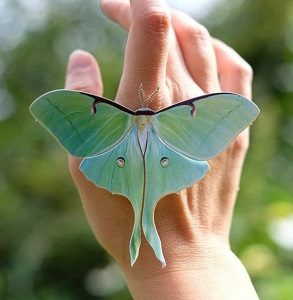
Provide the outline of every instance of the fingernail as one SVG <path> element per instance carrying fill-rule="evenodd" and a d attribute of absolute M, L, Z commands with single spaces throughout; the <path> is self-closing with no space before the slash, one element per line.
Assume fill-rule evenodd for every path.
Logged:
<path fill-rule="evenodd" d="M 70 56 L 68 61 L 67 74 L 65 82 L 65 86 L 67 89 L 80 90 L 90 93 L 95 94 L 102 94 L 103 86 L 101 77 L 98 65 L 94 57 L 90 53 L 83 50 L 75 50 Z"/>
<path fill-rule="evenodd" d="M 112 7 L 113 9 L 113 4 L 114 4 L 116 3 L 112 3 L 111 0 L 101 0 L 100 3 L 100 8 L 103 14 L 108 18 L 112 20 L 113 20 L 111 16 L 110 10 L 111 10 Z"/>
<path fill-rule="evenodd" d="M 68 73 L 71 73 L 77 69 L 83 69 L 87 68 L 92 65 L 92 59 L 88 53 L 82 50 L 78 49 L 79 50 L 76 50 L 70 55 L 68 63 L 68 69 L 67 67 Z"/>

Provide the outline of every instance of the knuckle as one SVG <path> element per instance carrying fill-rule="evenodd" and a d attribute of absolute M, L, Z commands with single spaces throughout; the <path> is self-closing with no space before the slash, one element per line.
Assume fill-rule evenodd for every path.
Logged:
<path fill-rule="evenodd" d="M 210 40 L 210 35 L 208 30 L 203 26 L 199 24 L 196 24 L 196 26 L 190 27 L 188 29 L 187 28 L 185 33 L 188 39 L 190 39 L 196 43 L 197 44 L 201 42 L 205 42 L 209 40 Z"/>
<path fill-rule="evenodd" d="M 234 155 L 238 156 L 240 152 L 241 153 L 246 153 L 249 147 L 249 141 L 248 132 L 246 129 L 244 132 L 240 133 L 238 137 L 235 139 L 231 145 L 231 150 Z"/>
<path fill-rule="evenodd" d="M 251 66 L 245 61 L 242 58 L 240 61 L 234 62 L 232 69 L 233 73 L 240 79 L 245 79 L 251 81 L 252 81 L 253 75 L 253 70 Z"/>
<path fill-rule="evenodd" d="M 169 30 L 171 25 L 171 21 L 170 14 L 164 11 L 157 11 L 153 10 L 144 14 L 143 18 L 142 22 L 143 20 L 144 27 L 148 30 L 152 32 L 163 33 L 167 33 Z"/>

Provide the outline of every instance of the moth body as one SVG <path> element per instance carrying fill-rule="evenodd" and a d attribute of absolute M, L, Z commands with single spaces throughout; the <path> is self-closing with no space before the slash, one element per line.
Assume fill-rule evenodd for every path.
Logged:
<path fill-rule="evenodd" d="M 141 151 L 144 156 L 146 149 L 147 145 L 148 133 L 151 128 L 151 115 L 146 115 L 140 114 L 142 115 L 138 115 L 134 116 L 134 123 L 136 127 L 137 131 L 137 135 Z M 143 110 L 147 110 L 149 109 L 145 109 Z"/>

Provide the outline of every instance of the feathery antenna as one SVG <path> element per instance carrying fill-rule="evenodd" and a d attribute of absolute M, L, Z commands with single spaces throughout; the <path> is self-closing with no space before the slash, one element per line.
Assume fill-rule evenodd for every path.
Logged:
<path fill-rule="evenodd" d="M 158 94 L 159 90 L 159 86 L 154 90 L 147 96 L 146 97 L 146 92 L 144 91 L 142 83 L 141 83 L 138 90 L 141 103 L 141 105 L 144 109 L 145 108 L 149 107 L 150 104 L 155 98 Z"/>

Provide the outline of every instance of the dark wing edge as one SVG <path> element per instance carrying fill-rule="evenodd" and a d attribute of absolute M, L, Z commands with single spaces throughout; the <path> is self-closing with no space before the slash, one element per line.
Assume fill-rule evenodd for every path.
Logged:
<path fill-rule="evenodd" d="M 162 112 L 173 108 L 178 106 L 185 105 L 189 106 L 195 104 L 195 102 L 209 98 L 212 96 L 223 96 L 227 95 L 230 96 L 234 96 L 238 97 L 243 98 L 251 102 L 258 110 L 258 112 L 260 112 L 259 109 L 255 103 L 251 100 L 239 94 L 231 92 L 217 92 L 215 93 L 211 93 L 202 95 L 192 98 L 181 101 L 173 104 L 160 110 L 154 112 L 156 113 L 153 114 L 157 114 Z"/>

